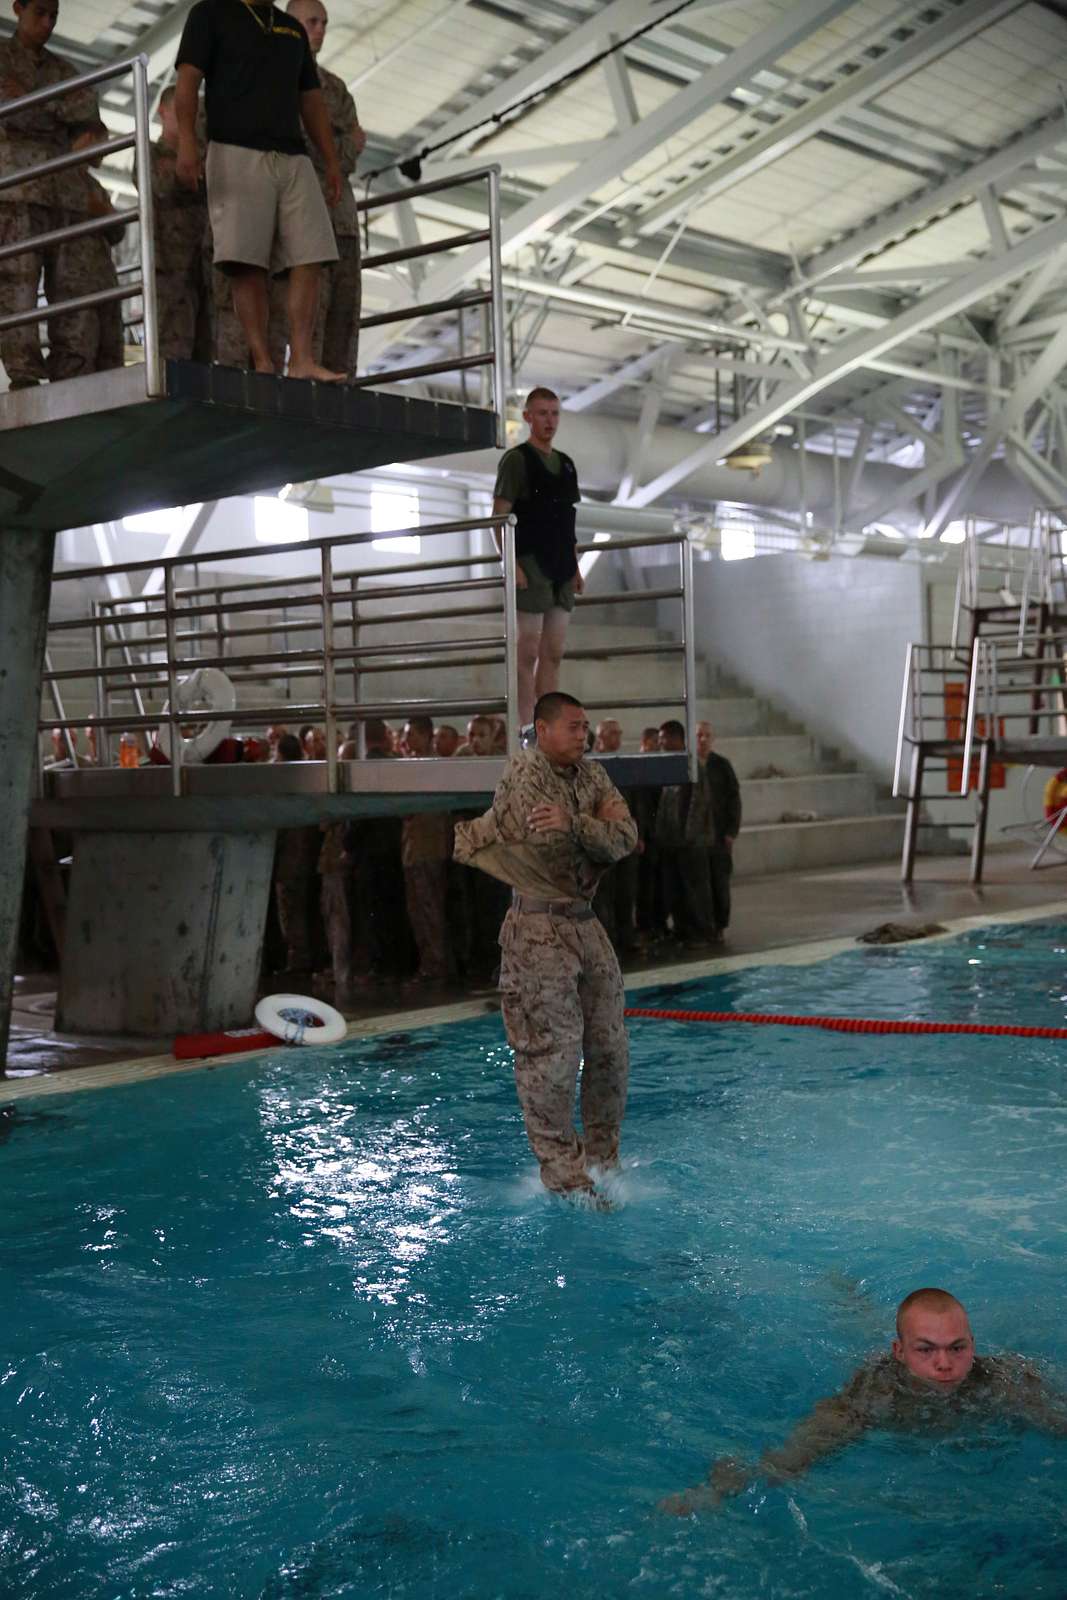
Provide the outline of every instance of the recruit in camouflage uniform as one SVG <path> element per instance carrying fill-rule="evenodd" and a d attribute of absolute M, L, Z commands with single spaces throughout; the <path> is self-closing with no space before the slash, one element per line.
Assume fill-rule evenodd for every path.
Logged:
<path fill-rule="evenodd" d="M 203 180 L 195 191 L 176 183 L 176 130 L 168 137 L 173 116 L 160 102 L 165 131 L 151 148 L 151 162 L 156 258 L 157 308 L 161 357 L 209 362 L 212 358 L 212 285 L 206 193 Z"/>
<path fill-rule="evenodd" d="M 123 367 L 124 345 L 121 302 L 117 300 L 67 314 L 67 346 L 62 376 L 71 377 Z M 61 298 L 72 298 L 120 286 L 111 249 L 121 242 L 126 226 L 120 221 L 99 233 L 69 240 L 60 245 L 56 276 L 57 292 Z M 75 172 L 85 193 L 84 203 L 90 217 L 103 217 L 115 211 L 105 190 L 84 168 Z M 102 126 L 75 138 L 75 148 L 84 148 L 107 138 L 107 130 Z"/>
<path fill-rule="evenodd" d="M 96 127 L 100 120 L 96 96 L 91 89 L 79 89 L 5 119 L 0 126 L 0 175 L 7 175 L 68 153 L 75 135 Z M 10 244 L 87 218 L 88 196 L 83 169 L 75 168 L 0 190 L 0 245 Z M 36 15 L 34 6 L 17 4 L 17 34 L 0 42 L 0 97 L 5 101 L 61 83 L 78 75 L 74 66 L 44 48 L 56 18 Z M 12 388 L 31 386 L 46 377 L 59 380 L 85 370 L 83 353 L 70 314 L 49 320 L 49 359 L 45 367 L 37 321 L 0 332 L 0 353 Z M 35 308 L 39 285 L 43 271 L 45 297 L 50 302 L 64 298 L 59 285 L 60 246 L 40 247 L 0 261 L 0 307 L 6 314 Z"/>
<path fill-rule="evenodd" d="M 343 177 L 341 200 L 330 212 L 340 257 L 321 271 L 313 350 L 316 359 L 331 370 L 354 375 L 357 367 L 361 291 L 359 216 L 349 178 L 356 168 L 360 146 L 356 105 L 341 77 L 317 65 L 321 88 Z M 216 329 L 216 360 L 227 366 L 248 366 L 248 346 L 232 305 L 230 281 L 217 269 L 213 270 Z M 287 339 L 286 278 L 271 280 L 270 351 L 277 371 L 283 370 Z M 319 148 L 305 138 L 307 149 L 325 194 L 325 168 Z"/>
<path fill-rule="evenodd" d="M 616 956 L 589 904 L 603 870 L 634 851 L 638 833 L 623 800 L 600 764 L 579 759 L 569 766 L 557 765 L 537 748 L 510 760 L 488 814 L 456 826 L 455 860 L 481 869 L 510 884 L 516 893 L 500 934 L 502 1016 L 514 1054 L 516 1085 L 529 1140 L 540 1165 L 543 1184 L 553 1191 L 593 1190 L 588 1165 L 615 1166 L 628 1084 L 628 1043 L 623 1016 L 623 983 Z M 569 831 L 537 831 L 531 820 L 541 807 L 560 807 L 571 822 Z M 580 1064 L 583 1135 L 580 1139 L 574 1127 L 575 1091 Z M 624 820 L 604 817 L 605 808 Z"/>

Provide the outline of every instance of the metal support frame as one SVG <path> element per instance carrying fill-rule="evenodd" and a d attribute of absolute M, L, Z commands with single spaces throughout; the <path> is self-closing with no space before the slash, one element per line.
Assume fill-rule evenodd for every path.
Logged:
<path fill-rule="evenodd" d="M 956 314 L 1003 285 L 1017 280 L 1042 262 L 1048 254 L 1067 244 L 1067 217 L 1033 232 L 1006 252 L 980 260 L 970 274 L 952 281 L 922 298 L 890 322 L 874 330 L 855 335 L 830 348 L 817 361 L 808 380 L 784 376 L 771 397 L 637 491 L 630 503 L 642 506 L 650 504 L 691 476 L 702 465 L 721 460 L 848 374 L 919 333 Z"/>
<path fill-rule="evenodd" d="M 705 204 L 799 146 L 815 134 L 833 125 L 846 113 L 915 73 L 966 39 L 1019 8 L 1018 0 L 974 0 L 918 31 L 904 42 L 881 52 L 874 63 L 848 74 L 835 86 L 812 100 L 799 111 L 776 122 L 765 132 L 745 141 L 739 149 L 709 170 L 676 187 L 641 215 L 637 230 L 645 235 L 670 224 L 680 213 L 697 203 Z"/>
<path fill-rule="evenodd" d="M 850 0 L 793 0 L 784 13 L 672 96 L 635 125 L 605 142 L 595 158 L 576 164 L 571 171 L 510 214 L 501 229 L 502 252 L 509 257 L 541 233 L 554 227 L 576 204 L 700 116 L 728 97 L 734 89 L 768 66 L 847 6 Z M 425 286 L 429 299 L 447 298 L 478 273 L 484 265 L 484 251 L 464 251 L 428 275 Z M 384 346 L 381 336 L 373 333 L 364 343 L 367 359 L 372 359 Z M 589 26 L 602 42 L 608 19 L 602 10 Z M 468 118 L 487 114 L 472 106 L 464 115 L 464 127 Z M 448 123 L 434 132 L 439 140 L 450 136 Z M 514 79 L 505 93 L 509 104 L 517 91 Z M 568 43 L 568 53 L 573 51 L 579 28 Z M 551 50 L 536 64 L 541 72 Z"/>

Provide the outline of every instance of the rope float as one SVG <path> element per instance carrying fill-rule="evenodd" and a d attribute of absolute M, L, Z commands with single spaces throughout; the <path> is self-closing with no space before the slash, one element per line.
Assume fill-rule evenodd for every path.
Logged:
<path fill-rule="evenodd" d="M 848 1033 L 871 1034 L 964 1034 L 1056 1039 L 1067 1039 L 1067 1028 L 951 1022 L 878 1019 L 714 1011 L 674 1010 L 633 1007 L 625 1010 L 625 1017 L 686 1022 L 737 1023 L 760 1026 L 810 1027 Z"/>

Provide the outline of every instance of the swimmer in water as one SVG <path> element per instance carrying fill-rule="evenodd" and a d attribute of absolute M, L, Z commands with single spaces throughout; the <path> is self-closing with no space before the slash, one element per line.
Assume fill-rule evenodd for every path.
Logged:
<path fill-rule="evenodd" d="M 952 1294 L 938 1288 L 921 1288 L 908 1295 L 898 1308 L 891 1352 L 867 1360 L 840 1392 L 819 1402 L 778 1448 L 765 1451 L 753 1469 L 733 1457 L 714 1462 L 704 1484 L 662 1500 L 658 1509 L 679 1516 L 717 1507 L 723 1499 L 743 1492 L 755 1479 L 783 1482 L 802 1476 L 808 1468 L 874 1429 L 907 1431 L 952 1429 L 964 1421 L 996 1417 L 1011 1420 L 1060 1437 L 1067 1437 L 1067 1397 L 1050 1393 L 1033 1367 L 1018 1355 L 978 1356 L 965 1308 Z"/>

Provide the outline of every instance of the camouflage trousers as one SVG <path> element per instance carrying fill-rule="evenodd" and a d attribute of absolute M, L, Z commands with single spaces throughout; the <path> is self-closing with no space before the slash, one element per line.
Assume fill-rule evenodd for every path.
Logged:
<path fill-rule="evenodd" d="M 104 365 L 121 365 L 121 331 L 117 306 L 66 314 L 48 320 L 49 356 L 46 364 L 41 347 L 39 322 L 35 321 L 0 332 L 0 355 L 11 383 L 62 379 L 98 370 Z M 106 285 L 83 282 L 69 248 L 56 245 L 32 250 L 0 261 L 0 310 L 7 314 L 36 308 L 42 275 L 45 299 L 50 303 Z M 0 246 L 66 225 L 72 220 L 66 212 L 34 204 L 0 205 Z M 118 356 L 114 350 L 117 326 Z"/>
<path fill-rule="evenodd" d="M 361 303 L 361 277 L 359 239 L 355 238 L 339 238 L 340 260 L 321 269 L 319 288 L 319 300 L 313 340 L 314 358 L 332 370 L 356 374 Z M 233 307 L 230 278 L 214 269 L 215 359 L 224 366 L 247 367 L 250 362 L 247 342 Z M 283 370 L 288 342 L 287 279 L 272 279 L 270 290 L 269 349 L 277 370 Z"/>
<path fill-rule="evenodd" d="M 504 1025 L 513 1050 L 516 1085 L 529 1142 L 540 1164 L 542 1183 L 555 1192 L 591 1188 L 587 1164 L 614 1165 L 617 1159 L 628 1085 L 629 1053 L 623 1014 L 623 981 L 616 956 L 600 922 L 510 910 L 501 933 L 501 994 Z M 583 1135 L 580 1139 L 574 1125 L 575 1096 L 580 1067 Z"/>
<path fill-rule="evenodd" d="M 404 866 L 405 891 L 408 916 L 418 951 L 420 976 L 433 980 L 446 979 L 449 968 L 446 939 L 446 919 L 448 862 L 432 860 Z"/>
<path fill-rule="evenodd" d="M 324 872 L 321 877 L 321 909 L 333 975 L 335 1004 L 346 1004 L 351 998 L 352 972 L 352 922 L 350 892 L 351 873 L 347 870 L 336 872 Z"/>
<path fill-rule="evenodd" d="M 157 272 L 156 277 L 160 352 L 162 357 L 207 362 L 212 360 L 212 299 L 209 287 L 210 263 L 205 263 L 186 272 Z"/>

